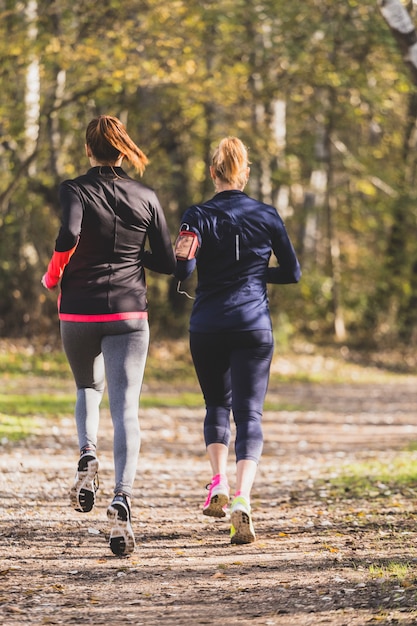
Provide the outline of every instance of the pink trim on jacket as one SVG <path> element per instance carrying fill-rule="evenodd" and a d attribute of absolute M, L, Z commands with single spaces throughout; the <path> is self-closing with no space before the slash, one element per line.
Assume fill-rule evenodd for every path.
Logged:
<path fill-rule="evenodd" d="M 78 322 L 103 322 L 123 320 L 136 319 L 148 319 L 148 314 L 147 310 L 142 312 L 124 312 L 109 314 L 77 314 L 59 313 L 59 319 L 63 321 Z"/>

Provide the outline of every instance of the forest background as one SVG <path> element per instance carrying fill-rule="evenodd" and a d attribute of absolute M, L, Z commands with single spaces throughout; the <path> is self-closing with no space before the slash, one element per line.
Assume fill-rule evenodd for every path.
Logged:
<path fill-rule="evenodd" d="M 40 281 L 52 253 L 60 219 L 57 190 L 60 181 L 82 174 L 89 166 L 84 154 L 84 130 L 90 118 L 103 113 L 119 116 L 151 161 L 142 180 L 155 189 L 165 210 L 174 241 L 185 208 L 214 194 L 207 167 L 213 146 L 225 135 L 238 135 L 250 148 L 251 176 L 246 192 L 265 202 L 274 204 L 284 219 L 302 265 L 303 275 L 299 286 L 271 286 L 269 294 L 277 341 L 283 346 L 297 336 L 313 342 L 337 342 L 376 349 L 417 342 L 416 150 L 417 88 L 405 50 L 414 50 L 416 3 L 397 0 L 306 0 L 298 3 L 281 0 L 101 0 L 0 0 L 0 166 L 0 337 L 58 336 L 56 293 L 45 292 Z M 173 339 L 186 336 L 191 301 L 177 293 L 175 279 L 147 273 L 151 327 L 158 336 Z M 405 48 L 387 23 L 386 7 L 406 22 Z M 192 294 L 196 278 L 183 285 Z"/>

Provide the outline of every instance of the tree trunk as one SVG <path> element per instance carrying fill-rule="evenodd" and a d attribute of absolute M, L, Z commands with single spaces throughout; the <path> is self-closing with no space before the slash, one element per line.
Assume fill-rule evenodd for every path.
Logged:
<path fill-rule="evenodd" d="M 396 324 L 397 330 L 403 340 L 408 341 L 413 337 L 417 322 L 415 311 L 416 300 L 415 291 L 417 284 L 417 254 L 412 259 L 408 259 L 407 244 L 411 233 L 415 227 L 413 221 L 412 212 L 413 199 L 406 193 L 402 193 L 394 206 L 393 225 L 387 247 L 386 256 L 386 265 L 387 275 L 396 276 L 395 288 L 390 291 L 390 303 L 389 310 L 395 310 L 397 315 Z M 412 82 L 417 87 L 417 32 L 412 20 L 405 6 L 398 0 L 379 0 L 380 11 L 391 31 L 403 56 L 403 60 L 409 69 Z M 405 129 L 403 147 L 403 166 L 400 184 L 406 190 L 412 190 L 415 184 L 416 170 L 416 161 L 415 152 L 417 140 L 417 93 L 411 93 L 409 100 L 407 124 Z M 403 285 L 407 281 L 409 285 L 409 295 L 405 295 Z M 376 295 L 376 304 L 385 294 L 379 290 Z"/>
<path fill-rule="evenodd" d="M 403 54 L 404 62 L 409 66 L 414 84 L 417 85 L 417 35 L 415 27 L 407 10 L 400 0 L 379 0 L 380 10 L 383 16 L 395 38 L 400 49 Z"/>
<path fill-rule="evenodd" d="M 26 72 L 25 107 L 25 142 L 24 157 L 27 158 L 36 151 L 39 134 L 40 110 L 40 79 L 39 60 L 36 54 L 32 52 Z M 31 50 L 35 49 L 35 44 L 38 34 L 36 22 L 38 14 L 38 7 L 37 0 L 29 0 L 25 10 L 26 19 L 28 24 L 27 33 L 28 39 L 31 44 Z M 36 162 L 32 159 L 29 169 L 29 173 L 33 175 L 36 171 Z"/>

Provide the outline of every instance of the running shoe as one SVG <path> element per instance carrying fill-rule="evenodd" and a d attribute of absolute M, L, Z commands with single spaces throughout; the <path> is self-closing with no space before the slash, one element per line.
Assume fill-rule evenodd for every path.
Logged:
<path fill-rule="evenodd" d="M 107 510 L 107 516 L 112 525 L 110 533 L 109 546 L 112 552 L 117 556 L 125 556 L 133 552 L 135 547 L 135 539 L 131 524 L 131 513 L 129 504 L 125 495 L 116 495 Z"/>
<path fill-rule="evenodd" d="M 229 501 L 229 486 L 226 476 L 219 474 L 212 478 L 212 482 L 205 487 L 209 490 L 208 495 L 203 507 L 203 514 L 208 516 L 220 518 L 225 517 L 226 513 L 226 508 Z"/>
<path fill-rule="evenodd" d="M 251 517 L 251 509 L 249 504 L 243 496 L 238 496 L 233 499 L 231 510 L 231 528 L 230 535 L 232 544 L 245 544 L 254 542 L 256 538 Z"/>
<path fill-rule="evenodd" d="M 83 513 L 89 512 L 93 509 L 99 484 L 98 481 L 98 472 L 99 464 L 97 458 L 90 450 L 81 455 L 78 465 L 74 483 L 70 491 L 70 500 L 72 505 L 75 510 Z"/>

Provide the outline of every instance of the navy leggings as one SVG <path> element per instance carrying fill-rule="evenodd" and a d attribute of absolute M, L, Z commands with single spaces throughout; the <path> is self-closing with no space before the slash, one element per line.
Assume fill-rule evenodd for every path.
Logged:
<path fill-rule="evenodd" d="M 190 333 L 190 347 L 195 368 L 204 397 L 206 406 L 206 414 L 204 424 L 204 436 L 206 446 L 215 443 L 221 443 L 229 447 L 231 436 L 230 411 L 232 410 L 236 428 L 235 452 L 237 461 L 249 459 L 258 463 L 262 452 L 263 444 L 262 420 L 263 406 L 269 380 L 269 375 L 274 346 L 272 331 L 253 331 L 222 333 Z"/>

